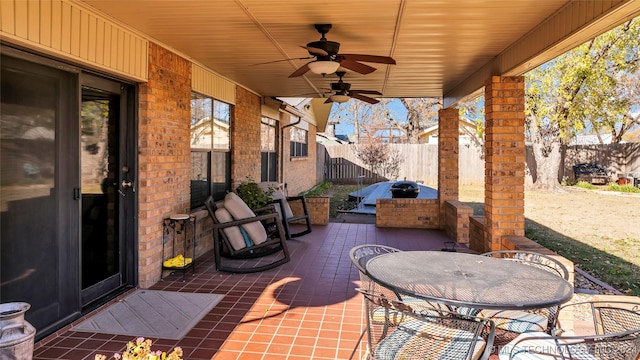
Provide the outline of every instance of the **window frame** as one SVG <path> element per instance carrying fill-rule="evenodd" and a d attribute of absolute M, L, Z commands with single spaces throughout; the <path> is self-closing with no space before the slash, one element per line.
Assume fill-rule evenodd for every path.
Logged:
<path fill-rule="evenodd" d="M 308 158 L 308 130 L 293 126 L 290 131 L 290 158 Z"/>
<path fill-rule="evenodd" d="M 231 188 L 231 134 L 233 105 L 221 101 L 209 96 L 192 91 L 190 107 L 191 116 L 190 129 L 190 155 L 191 168 L 190 177 L 191 182 L 190 191 L 190 209 L 202 208 L 206 199 L 210 194 L 216 201 L 221 199 Z M 205 174 L 206 192 L 202 192 L 202 185 L 195 182 L 203 180 L 201 175 L 198 179 L 194 179 L 195 170 L 193 153 L 206 153 L 208 158 L 206 170 L 198 169 L 198 175 Z M 198 114 L 199 118 L 194 116 L 194 102 L 198 100 L 204 100 L 202 105 L 206 110 Z M 194 140 L 194 131 L 196 123 L 201 132 L 197 137 L 204 135 L 209 137 L 200 142 Z M 226 127 L 226 131 L 215 131 Z"/>
<path fill-rule="evenodd" d="M 272 182 L 276 182 L 278 178 L 278 148 L 279 144 L 278 127 L 279 121 L 270 117 L 263 115 L 261 119 L 261 141 L 260 148 L 261 160 L 261 173 L 260 175 L 261 181 Z M 271 146 L 267 149 L 265 146 L 265 127 L 269 131 L 273 133 L 273 137 L 267 134 L 267 139 Z"/>

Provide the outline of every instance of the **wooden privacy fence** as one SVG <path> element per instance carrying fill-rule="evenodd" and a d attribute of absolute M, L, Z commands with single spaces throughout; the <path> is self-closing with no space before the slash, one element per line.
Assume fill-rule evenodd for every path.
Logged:
<path fill-rule="evenodd" d="M 379 175 L 371 173 L 363 162 L 356 157 L 354 145 L 323 146 L 318 143 L 318 171 L 323 173 L 318 176 L 318 181 L 327 181 L 335 183 L 356 183 L 358 176 L 364 176 L 364 183 L 371 183 L 389 180 L 407 180 L 423 182 L 427 184 L 436 185 L 438 177 L 438 146 L 433 144 L 389 144 L 399 153 L 399 158 L 403 159 L 397 179 L 387 179 Z M 472 145 L 460 145 L 460 178 L 461 184 L 482 184 L 484 180 L 484 162 L 478 149 Z"/>
<path fill-rule="evenodd" d="M 615 180 L 617 173 L 629 173 L 640 172 L 640 143 L 626 143 L 622 144 L 568 146 L 563 148 L 563 159 L 558 175 L 559 182 L 564 178 L 573 179 L 573 165 L 584 162 L 596 162 L 605 166 Z M 371 183 L 388 180 L 383 177 L 368 170 L 366 166 L 356 157 L 354 145 L 344 145 L 324 146 L 318 143 L 317 152 L 317 182 L 326 181 L 337 183 L 358 183 L 359 178 L 365 183 Z M 438 146 L 434 144 L 388 144 L 397 150 L 403 160 L 398 178 L 389 180 L 404 180 L 420 181 L 430 185 L 437 185 L 438 177 Z M 482 149 L 471 144 L 467 145 L 461 144 L 459 148 L 459 185 L 484 185 L 484 162 Z M 531 147 L 527 146 L 526 162 L 529 169 L 527 182 L 531 182 L 536 169 Z"/>
<path fill-rule="evenodd" d="M 334 183 L 351 184 L 355 184 L 359 183 L 366 184 L 371 184 L 382 181 L 387 181 L 388 179 L 378 175 L 365 168 L 346 159 L 341 157 L 334 158 L 326 154 L 324 165 L 325 167 L 325 181 L 329 181 Z"/>

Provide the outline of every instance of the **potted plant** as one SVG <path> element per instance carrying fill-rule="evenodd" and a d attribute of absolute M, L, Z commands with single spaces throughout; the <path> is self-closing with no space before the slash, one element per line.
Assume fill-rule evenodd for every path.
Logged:
<path fill-rule="evenodd" d="M 247 180 L 242 182 L 236 189 L 237 195 L 252 209 L 262 208 L 273 201 L 274 188 L 270 187 L 266 190 L 262 189 L 255 181 L 251 176 L 247 176 Z"/>
<path fill-rule="evenodd" d="M 111 359 L 120 360 L 182 360 L 183 353 L 181 348 L 179 347 L 174 348 L 170 353 L 163 352 L 158 350 L 156 351 L 151 350 L 152 340 L 140 337 L 135 340 L 135 344 L 133 341 L 128 342 L 126 349 L 122 354 L 116 352 Z M 99 354 L 95 356 L 95 360 L 106 360 L 107 358 L 105 355 Z"/>

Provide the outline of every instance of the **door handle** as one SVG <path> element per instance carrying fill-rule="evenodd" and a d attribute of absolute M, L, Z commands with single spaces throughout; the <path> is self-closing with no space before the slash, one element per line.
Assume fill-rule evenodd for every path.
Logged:
<path fill-rule="evenodd" d="M 131 188 L 132 192 L 136 193 L 135 192 L 135 188 L 133 182 L 134 181 L 130 181 L 122 180 L 121 185 L 121 189 L 118 189 L 118 193 L 122 196 L 124 197 L 126 196 L 123 190 L 126 190 L 127 188 Z"/>

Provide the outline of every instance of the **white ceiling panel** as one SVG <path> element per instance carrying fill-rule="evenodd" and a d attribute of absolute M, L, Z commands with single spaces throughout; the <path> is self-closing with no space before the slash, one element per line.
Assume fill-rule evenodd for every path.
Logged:
<path fill-rule="evenodd" d="M 526 61 L 541 62 L 554 56 L 548 49 L 560 48 L 557 44 L 580 34 L 578 42 L 640 14 L 640 0 L 516 0 L 324 0 L 81 0 L 86 4 L 159 42 L 176 50 L 225 77 L 264 96 L 293 96 L 318 92 L 337 79 L 335 75 L 322 76 L 309 73 L 302 77 L 288 78 L 289 74 L 310 60 L 309 53 L 301 47 L 321 37 L 312 24 L 328 23 L 333 25 L 326 38 L 340 43 L 340 53 L 349 53 L 391 56 L 397 61 L 397 65 L 367 64 L 378 70 L 365 76 L 348 70 L 344 80 L 352 84 L 352 88 L 383 91 L 383 97 L 417 97 L 440 96 L 480 88 L 482 75 L 514 72 Z M 535 58 L 525 50 L 535 49 Z M 583 29 L 589 29 L 590 34 L 585 38 Z"/>

